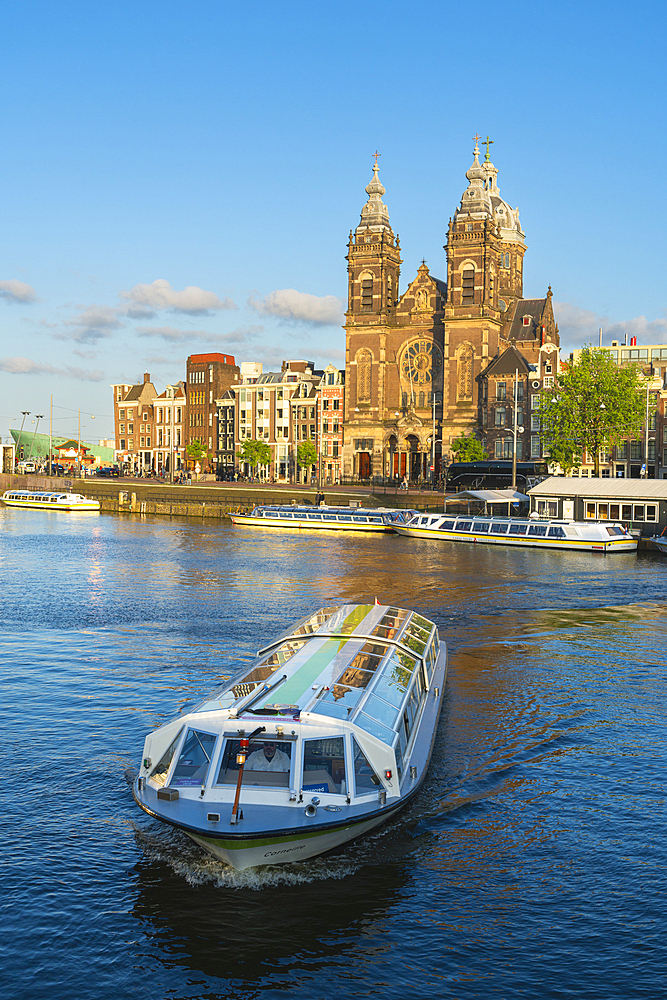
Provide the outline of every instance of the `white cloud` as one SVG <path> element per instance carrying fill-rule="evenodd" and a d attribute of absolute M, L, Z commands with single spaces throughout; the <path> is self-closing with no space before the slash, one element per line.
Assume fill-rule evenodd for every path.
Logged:
<path fill-rule="evenodd" d="M 34 361 L 24 357 L 18 357 L 0 358 L 0 370 L 15 375 L 33 375 L 48 374 L 68 377 L 85 381 L 101 381 L 105 378 L 103 370 L 86 370 L 70 366 L 59 368 L 47 363 Z"/>
<path fill-rule="evenodd" d="M 589 344 L 596 348 L 599 343 L 599 329 L 603 330 L 603 346 L 609 346 L 613 339 L 623 343 L 626 336 L 629 344 L 632 337 L 637 337 L 638 344 L 663 343 L 667 342 L 667 310 L 662 318 L 649 321 L 644 315 L 628 320 L 611 323 L 607 317 L 568 303 L 554 301 L 553 305 L 555 318 L 559 326 L 562 353 Z"/>
<path fill-rule="evenodd" d="M 30 303 L 37 300 L 37 294 L 32 286 L 16 279 L 4 280 L 0 282 L 0 297 L 10 302 Z"/>
<path fill-rule="evenodd" d="M 93 343 L 103 338 L 110 336 L 111 332 L 125 326 L 118 318 L 116 310 L 112 307 L 92 305 L 84 308 L 80 307 L 81 311 L 78 316 L 65 322 L 65 326 L 73 329 L 72 333 L 57 335 L 59 339 L 71 339 L 81 343 Z"/>
<path fill-rule="evenodd" d="M 320 297 L 307 293 L 300 292 L 294 289 L 281 289 L 273 292 L 261 299 L 250 298 L 248 303 L 250 307 L 263 314 L 276 316 L 293 321 L 311 323 L 322 325 L 332 325 L 343 324 L 343 305 L 337 297 L 330 295 Z"/>
<path fill-rule="evenodd" d="M 222 300 L 214 293 L 195 286 L 188 286 L 180 291 L 174 289 L 166 279 L 157 279 L 151 284 L 141 282 L 128 291 L 119 292 L 119 297 L 132 303 L 130 309 L 139 310 L 154 309 L 159 310 L 168 309 L 172 311 L 193 314 L 205 314 L 214 311 L 238 308 L 229 297 Z M 135 318 L 149 318 L 150 312 L 139 312 Z"/>

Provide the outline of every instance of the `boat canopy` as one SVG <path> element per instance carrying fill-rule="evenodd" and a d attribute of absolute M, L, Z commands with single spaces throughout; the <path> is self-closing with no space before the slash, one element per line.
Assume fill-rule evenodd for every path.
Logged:
<path fill-rule="evenodd" d="M 440 643 L 434 623 L 418 614 L 395 607 L 369 604 L 322 608 L 302 621 L 262 650 L 251 667 L 193 710 L 197 713 L 230 709 L 230 718 L 276 715 L 298 718 L 302 713 L 350 721 L 389 745 L 394 743 L 408 692 L 414 691 L 413 674 L 421 661 L 430 680 L 437 658 Z M 422 690 L 414 694 L 419 700 Z"/>

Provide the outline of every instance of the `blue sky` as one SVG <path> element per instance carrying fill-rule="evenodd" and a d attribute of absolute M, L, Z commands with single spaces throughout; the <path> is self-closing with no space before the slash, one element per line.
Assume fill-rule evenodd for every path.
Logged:
<path fill-rule="evenodd" d="M 111 382 L 136 382 L 147 369 L 159 389 L 183 376 L 187 354 L 213 349 L 272 367 L 291 356 L 344 365 L 344 336 L 340 326 L 347 286 L 345 253 L 349 230 L 357 225 L 376 148 L 392 226 L 400 235 L 404 259 L 400 289 L 405 290 L 423 256 L 435 276 L 443 276 L 446 226 L 464 191 L 475 131 L 491 136 L 502 196 L 519 210 L 527 239 L 524 294 L 541 297 L 551 283 L 565 349 L 612 336 L 635 333 L 641 342 L 667 342 L 664 215 L 659 164 L 665 163 L 666 3 L 564 2 L 393 3 L 199 2 L 31 2 L 1 3 L 0 67 L 3 112 L 0 169 L 0 431 L 19 425 L 22 409 L 46 416 L 53 393 L 55 434 L 75 434 L 80 406 L 85 438 L 111 434 Z"/>

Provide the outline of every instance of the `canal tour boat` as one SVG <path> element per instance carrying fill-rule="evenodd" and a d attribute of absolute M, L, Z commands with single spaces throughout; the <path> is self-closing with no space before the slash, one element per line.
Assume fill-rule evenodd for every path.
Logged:
<path fill-rule="evenodd" d="M 395 532 L 412 537 L 446 541 L 567 550 L 611 552 L 636 552 L 638 542 L 623 525 L 618 523 L 569 521 L 529 516 L 525 518 L 484 515 L 420 514 L 416 513 L 406 524 L 395 524 Z"/>
<path fill-rule="evenodd" d="M 235 525 L 247 526 L 272 527 L 292 529 L 300 528 L 373 532 L 392 532 L 395 525 L 404 523 L 417 513 L 413 510 L 378 508 L 368 509 L 357 507 L 340 507 L 324 505 L 258 505 L 248 514 L 237 513 L 229 515 Z"/>
<path fill-rule="evenodd" d="M 442 704 L 448 656 L 434 624 L 418 613 L 384 605 L 359 604 L 322 608 L 261 649 L 252 664 L 194 708 L 147 735 L 141 767 L 132 787 L 135 801 L 146 813 L 178 828 L 215 857 L 238 869 L 307 859 L 332 850 L 385 822 L 416 795 L 428 767 Z"/>
<path fill-rule="evenodd" d="M 78 494 L 64 492 L 30 491 L 19 489 L 9 489 L 0 497 L 5 505 L 10 506 L 54 510 L 77 511 L 100 511 L 100 501 L 90 499 Z"/>

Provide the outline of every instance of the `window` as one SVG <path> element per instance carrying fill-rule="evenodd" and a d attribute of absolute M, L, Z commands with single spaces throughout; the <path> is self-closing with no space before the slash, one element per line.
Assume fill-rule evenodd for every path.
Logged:
<path fill-rule="evenodd" d="M 648 448 L 647 461 L 655 461 L 656 455 L 655 438 L 650 438 L 648 441 Z"/>
<path fill-rule="evenodd" d="M 303 774 L 302 787 L 303 791 L 347 794 L 347 788 L 345 768 L 344 738 L 341 736 L 322 739 L 304 740 L 303 745 Z"/>
<path fill-rule="evenodd" d="M 372 309 L 373 297 L 373 281 L 372 277 L 363 277 L 361 284 L 361 307 L 368 310 Z"/>
<path fill-rule="evenodd" d="M 467 267 L 462 273 L 462 304 L 474 304 L 474 288 L 475 272 L 473 267 Z"/>
<path fill-rule="evenodd" d="M 531 417 L 531 431 L 538 431 L 539 433 L 540 427 L 540 420 L 539 416 L 533 414 Z"/>
<path fill-rule="evenodd" d="M 625 442 L 616 446 L 616 456 L 617 460 L 625 460 L 627 457 L 627 443 Z"/>
<path fill-rule="evenodd" d="M 381 786 L 380 780 L 356 740 L 352 735 L 352 743 L 354 767 L 354 780 L 355 784 L 354 793 L 360 795 L 372 793 L 376 793 Z"/>
<path fill-rule="evenodd" d="M 339 410 L 340 406 L 340 400 L 336 398 L 336 399 L 333 400 L 333 410 Z"/>
<path fill-rule="evenodd" d="M 291 765 L 292 743 L 286 740 L 254 740 L 249 744 L 244 765 L 244 782 L 249 785 L 259 785 L 288 786 Z M 241 751 L 240 739 L 227 739 L 216 781 L 217 784 L 237 785 L 239 766 L 237 756 Z"/>
<path fill-rule="evenodd" d="M 545 376 L 543 380 L 543 385 L 545 389 L 553 388 L 554 382 L 554 376 Z"/>
<path fill-rule="evenodd" d="M 540 458 L 540 439 L 536 436 L 531 436 L 531 458 Z"/>
<path fill-rule="evenodd" d="M 204 784 L 216 739 L 214 735 L 190 729 L 188 733 L 169 784 L 183 786 L 198 786 Z"/>
<path fill-rule="evenodd" d="M 496 385 L 496 399 L 500 401 L 506 401 L 506 382 L 498 382 Z"/>
<path fill-rule="evenodd" d="M 641 460 L 642 456 L 642 449 L 640 441 L 631 441 L 630 444 L 630 460 Z"/>
<path fill-rule="evenodd" d="M 120 420 L 124 420 L 125 418 L 125 409 L 120 409 L 119 412 L 119 418 Z"/>
<path fill-rule="evenodd" d="M 505 427 L 505 420 L 506 412 L 505 407 L 495 407 L 495 426 Z"/>
<path fill-rule="evenodd" d="M 323 402 L 322 407 L 324 411 L 328 410 L 329 408 L 329 400 L 324 398 Z"/>
<path fill-rule="evenodd" d="M 119 426 L 119 431 L 120 433 L 124 433 L 125 431 L 125 427 L 124 423 L 121 423 Z"/>
<path fill-rule="evenodd" d="M 167 776 L 176 748 L 181 736 L 183 729 L 181 728 L 172 742 L 152 772 L 150 778 L 160 785 L 165 785 Z"/>
<path fill-rule="evenodd" d="M 540 403 L 540 394 L 531 394 L 531 410 L 535 410 L 539 409 Z"/>

